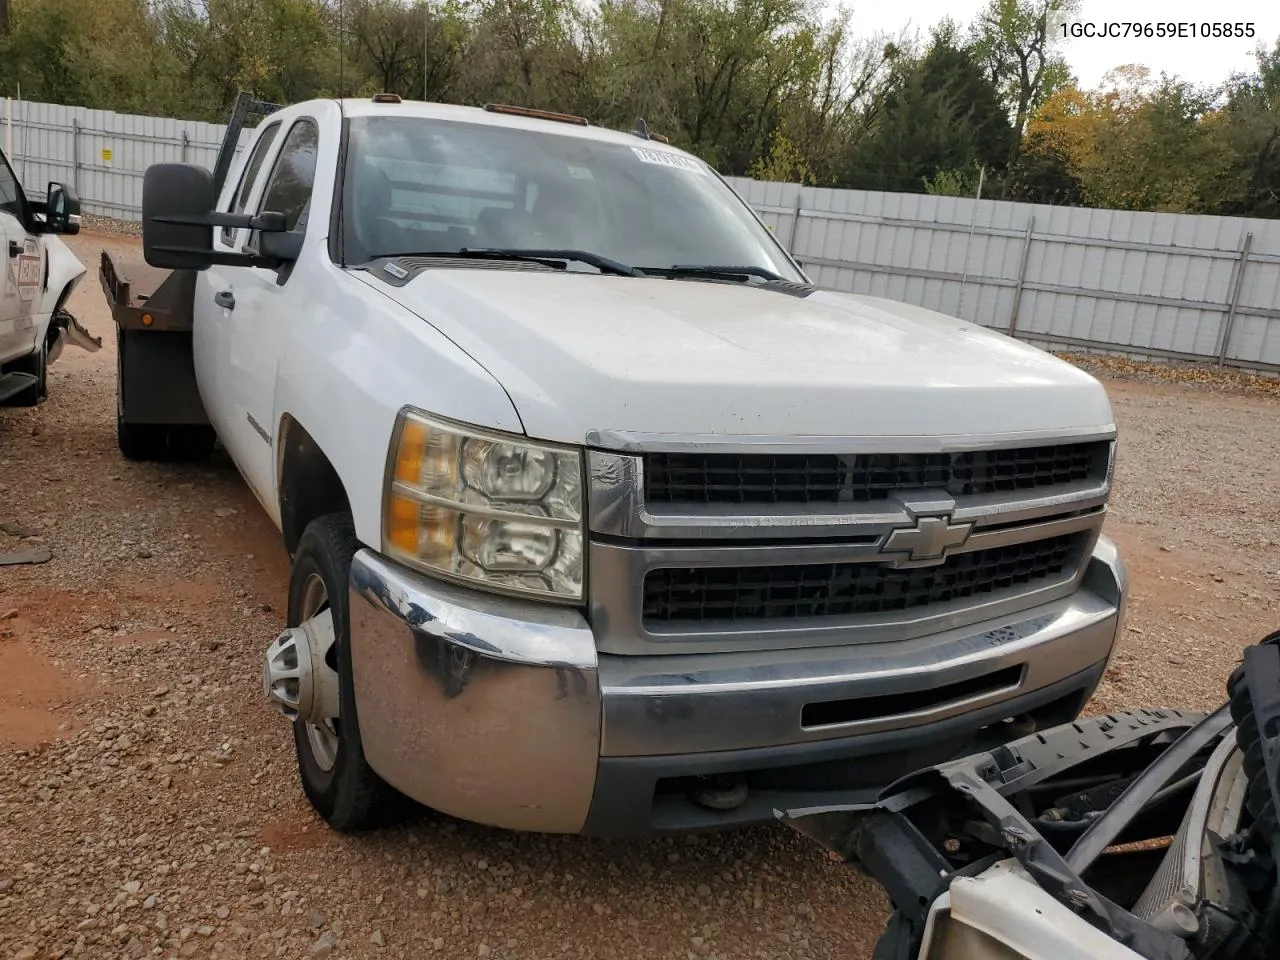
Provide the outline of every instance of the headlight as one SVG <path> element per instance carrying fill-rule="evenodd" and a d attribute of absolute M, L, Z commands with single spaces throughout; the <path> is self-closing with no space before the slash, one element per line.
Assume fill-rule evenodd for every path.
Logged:
<path fill-rule="evenodd" d="M 396 421 L 384 500 L 384 553 L 407 564 L 453 579 L 484 585 L 502 591 L 568 601 L 582 600 L 583 584 L 582 461 L 578 449 L 535 443 L 438 420 L 415 411 L 404 411 Z"/>

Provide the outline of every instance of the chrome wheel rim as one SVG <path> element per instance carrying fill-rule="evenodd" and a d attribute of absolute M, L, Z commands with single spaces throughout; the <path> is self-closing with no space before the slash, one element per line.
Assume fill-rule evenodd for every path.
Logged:
<path fill-rule="evenodd" d="M 306 735 L 314 761 L 321 771 L 329 773 L 335 768 L 339 742 L 340 727 L 338 718 L 332 718 L 317 724 L 305 722 Z M 312 573 L 304 584 L 300 612 L 300 623 L 319 616 L 326 616 L 332 619 L 327 592 L 323 579 L 317 574 Z M 324 651 L 326 660 L 333 653 L 332 649 Z M 334 630 L 330 635 L 336 637 L 336 624 L 332 624 Z"/>

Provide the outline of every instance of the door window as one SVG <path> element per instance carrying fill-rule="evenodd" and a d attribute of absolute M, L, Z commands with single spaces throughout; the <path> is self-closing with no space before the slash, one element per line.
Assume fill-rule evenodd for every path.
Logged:
<path fill-rule="evenodd" d="M 241 180 L 232 199 L 229 212 L 238 214 L 243 212 L 270 148 L 280 129 L 279 123 L 273 123 L 263 130 L 255 142 L 251 156 L 242 174 Z M 229 245 L 233 243 L 236 232 L 235 228 L 225 227 L 221 230 L 223 242 Z"/>
<path fill-rule="evenodd" d="M 302 118 L 292 126 L 282 147 L 259 205 L 259 212 L 278 212 L 285 214 L 287 230 L 305 229 L 305 213 L 309 206 L 316 169 L 318 145 L 318 128 L 312 120 Z"/>
<path fill-rule="evenodd" d="M 24 196 L 17 178 L 4 155 L 0 152 L 0 211 L 6 212 L 18 219 L 20 223 L 25 223 Z"/>

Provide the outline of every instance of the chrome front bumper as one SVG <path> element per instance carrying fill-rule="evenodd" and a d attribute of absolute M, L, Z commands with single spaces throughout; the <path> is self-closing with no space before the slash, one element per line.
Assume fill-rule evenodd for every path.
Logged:
<path fill-rule="evenodd" d="M 550 832 L 639 833 L 768 818 L 772 811 L 757 803 L 726 817 L 658 817 L 654 812 L 677 784 L 706 774 L 796 770 L 801 780 L 835 761 L 876 788 L 895 775 L 888 754 L 923 766 L 959 754 L 1009 716 L 1064 722 L 1075 717 L 1102 675 L 1121 626 L 1127 586 L 1123 564 L 1110 540 L 1098 540 L 1081 589 L 1068 597 L 994 621 L 907 641 L 743 654 L 625 656 L 598 654 L 592 628 L 579 610 L 487 595 L 414 574 L 366 549 L 357 554 L 351 568 L 351 643 L 355 691 L 364 751 L 372 767 L 399 791 L 440 812 L 500 827 Z"/>

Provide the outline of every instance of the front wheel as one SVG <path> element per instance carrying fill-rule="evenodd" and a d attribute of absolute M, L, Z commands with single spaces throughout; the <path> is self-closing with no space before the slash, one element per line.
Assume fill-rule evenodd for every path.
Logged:
<path fill-rule="evenodd" d="M 407 811 L 407 801 L 379 777 L 367 763 L 361 742 L 353 685 L 349 634 L 348 577 L 352 558 L 359 547 L 349 515 L 329 514 L 312 521 L 301 536 L 293 564 L 289 588 L 288 625 L 294 628 L 313 618 L 329 618 L 322 635 L 333 637 L 333 643 L 322 655 L 326 665 L 338 673 L 339 717 L 314 723 L 298 717 L 293 723 L 298 765 L 304 791 L 315 810 L 338 832 L 352 832 L 389 823 Z"/>

